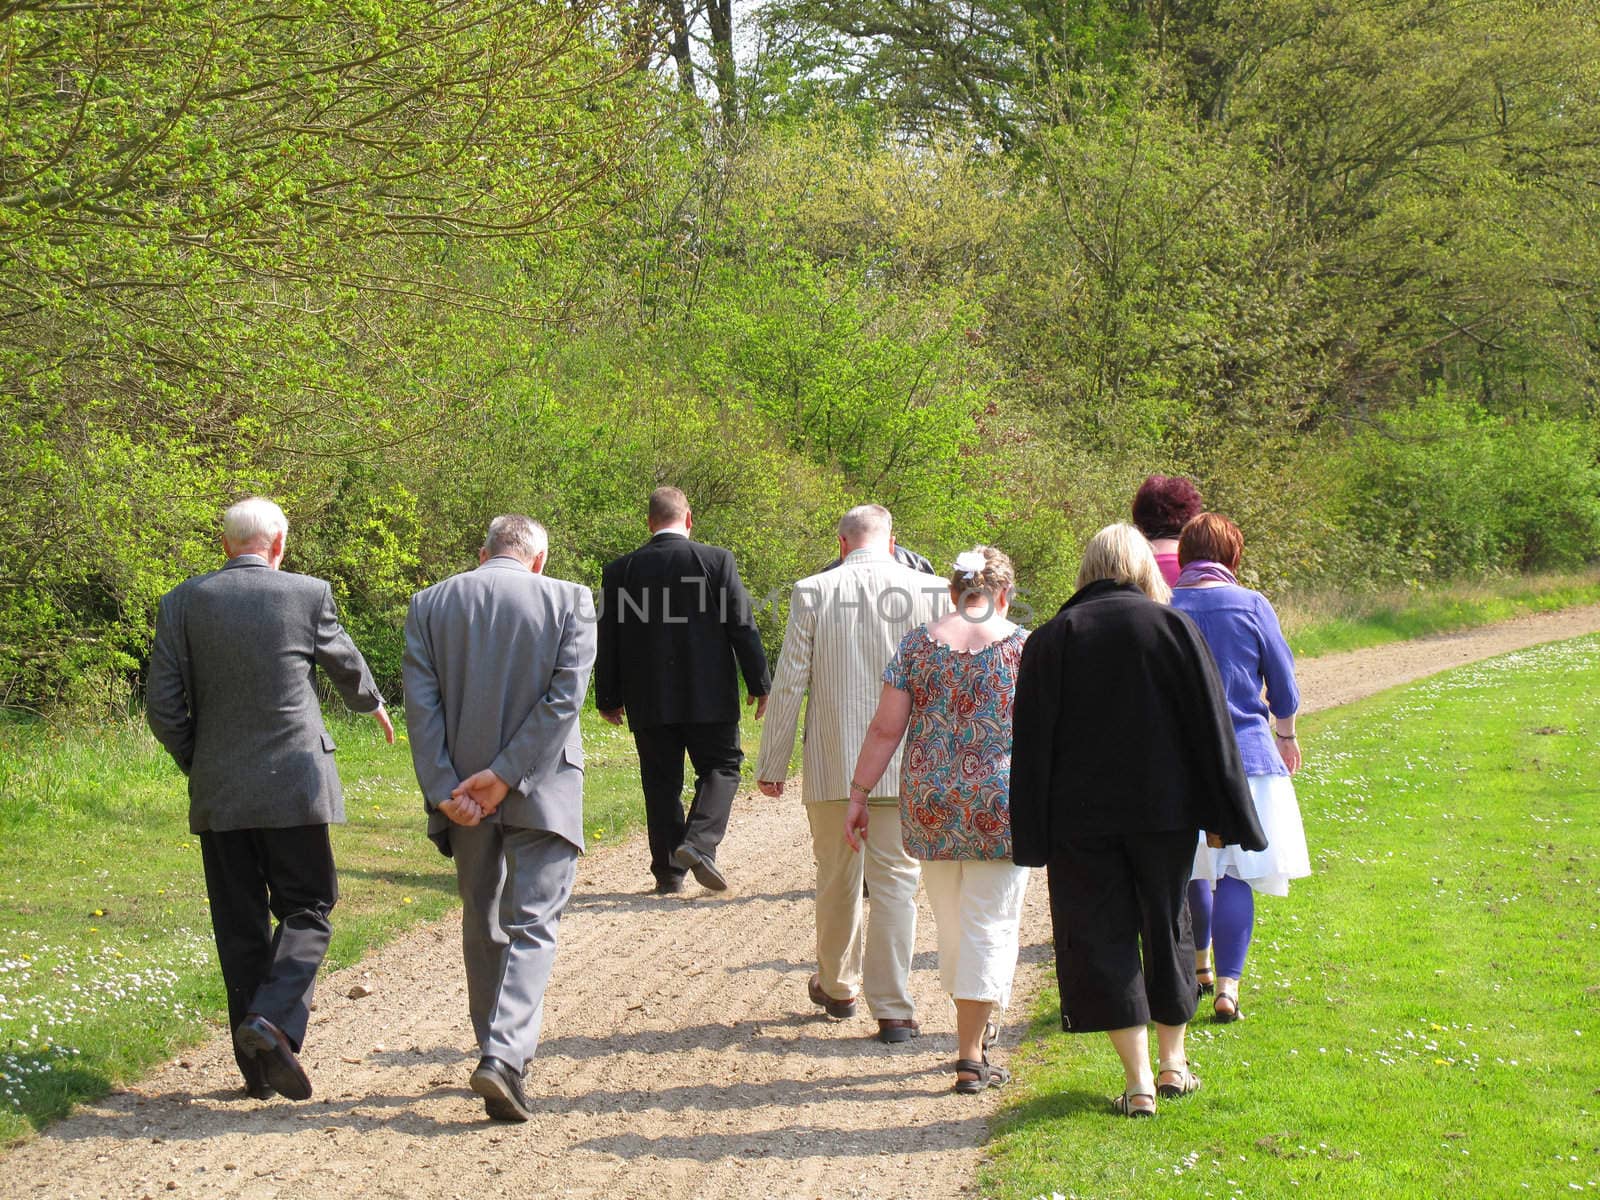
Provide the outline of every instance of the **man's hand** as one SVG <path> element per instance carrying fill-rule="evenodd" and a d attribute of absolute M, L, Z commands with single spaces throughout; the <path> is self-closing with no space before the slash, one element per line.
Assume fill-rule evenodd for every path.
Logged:
<path fill-rule="evenodd" d="M 387 743 L 391 745 L 395 743 L 395 734 L 393 724 L 384 707 L 382 704 L 371 714 L 383 730 Z"/>
<path fill-rule="evenodd" d="M 844 826 L 844 836 L 853 851 L 860 851 L 866 838 L 869 823 L 868 806 L 866 799 L 853 798 L 849 801 Z"/>
<path fill-rule="evenodd" d="M 485 816 L 495 812 L 509 791 L 509 784 L 486 767 L 463 780 L 452 790 L 451 799 L 467 799 Z"/>
<path fill-rule="evenodd" d="M 759 722 L 762 719 L 767 708 L 768 700 L 768 695 L 764 694 L 759 696 L 747 696 L 746 706 L 755 705 L 755 710 L 754 719 Z"/>
<path fill-rule="evenodd" d="M 470 798 L 453 796 L 438 806 L 438 810 L 446 815 L 448 819 L 454 823 L 465 826 L 474 826 L 480 823 L 484 815 L 482 811 Z"/>
<path fill-rule="evenodd" d="M 757 780 L 757 788 L 763 795 L 773 798 L 777 798 L 782 796 L 785 786 L 784 781 L 773 781 Z"/>
<path fill-rule="evenodd" d="M 619 708 L 608 710 L 600 710 L 601 717 L 609 723 L 613 725 L 619 726 L 623 724 L 624 714 L 625 709 Z"/>
<path fill-rule="evenodd" d="M 1205 836 L 1207 847 L 1213 849 L 1223 849 L 1225 844 L 1223 840 L 1222 835 L 1208 832 Z"/>

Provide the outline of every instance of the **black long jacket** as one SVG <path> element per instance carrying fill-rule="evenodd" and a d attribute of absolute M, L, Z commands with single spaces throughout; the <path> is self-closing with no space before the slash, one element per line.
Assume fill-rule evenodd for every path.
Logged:
<path fill-rule="evenodd" d="M 1026 640 L 1015 697 L 1010 806 L 1015 862 L 1042 867 L 1072 834 L 1118 834 L 1194 830 L 1220 834 L 1225 842 L 1253 851 L 1265 848 L 1214 660 L 1200 632 L 1185 614 L 1151 600 L 1132 585 L 1099 580 L 1080 589 L 1055 616 Z"/>

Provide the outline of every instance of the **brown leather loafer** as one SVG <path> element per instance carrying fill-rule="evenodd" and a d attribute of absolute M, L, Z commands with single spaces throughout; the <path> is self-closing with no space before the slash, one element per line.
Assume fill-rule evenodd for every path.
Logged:
<path fill-rule="evenodd" d="M 306 1100 L 312 1096 L 312 1085 L 283 1032 L 274 1024 L 260 1015 L 252 1013 L 235 1029 L 234 1042 L 240 1056 L 256 1060 L 266 1084 L 289 1100 Z"/>
<path fill-rule="evenodd" d="M 877 1038 L 882 1042 L 888 1044 L 902 1043 L 920 1036 L 920 1024 L 913 1019 L 879 1019 Z"/>
<path fill-rule="evenodd" d="M 857 1003 L 855 996 L 842 1000 L 834 999 L 821 989 L 819 974 L 813 974 L 808 981 L 808 995 L 813 1004 L 823 1008 L 827 1015 L 836 1019 L 847 1019 L 855 1016 Z"/>

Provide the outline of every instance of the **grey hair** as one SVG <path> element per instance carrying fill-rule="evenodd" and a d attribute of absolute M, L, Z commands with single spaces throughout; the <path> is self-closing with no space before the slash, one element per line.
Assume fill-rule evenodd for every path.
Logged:
<path fill-rule="evenodd" d="M 888 537 L 892 531 L 892 518 L 888 509 L 878 504 L 863 504 L 850 509 L 839 521 L 838 534 L 852 546 L 859 546 L 868 542 Z"/>
<path fill-rule="evenodd" d="M 530 564 L 535 557 L 548 550 L 548 537 L 544 526 L 526 516 L 517 514 L 496 516 L 489 525 L 484 544 L 484 550 L 490 556 L 509 555 Z"/>
<path fill-rule="evenodd" d="M 1148 540 L 1134 525 L 1118 523 L 1106 526 L 1096 533 L 1085 548 L 1077 579 L 1078 589 L 1098 580 L 1108 580 L 1137 586 L 1151 599 L 1162 604 L 1171 600 L 1171 590 L 1161 574 Z"/>
<path fill-rule="evenodd" d="M 223 515 L 223 534 L 226 544 L 232 551 L 241 552 L 257 548 L 268 549 L 279 534 L 287 534 L 288 522 L 282 510 L 275 502 L 263 497 L 253 496 L 237 502 L 228 508 Z"/>

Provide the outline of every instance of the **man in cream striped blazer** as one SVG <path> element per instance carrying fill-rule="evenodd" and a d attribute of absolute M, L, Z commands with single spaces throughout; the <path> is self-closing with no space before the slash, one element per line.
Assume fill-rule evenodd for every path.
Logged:
<path fill-rule="evenodd" d="M 870 797 L 885 819 L 870 821 L 866 850 L 858 856 L 844 841 L 844 823 L 852 769 L 883 689 L 882 673 L 906 633 L 944 612 L 949 602 L 947 582 L 896 563 L 890 513 L 878 504 L 852 508 L 838 524 L 841 566 L 801 580 L 794 588 L 783 646 L 772 687 L 756 770 L 760 791 L 775 798 L 783 793 L 802 704 L 807 695 L 801 791 L 810 825 L 817 868 L 816 901 L 818 971 L 809 982 L 809 998 L 831 1016 L 842 1019 L 854 1015 L 857 998 L 863 993 L 884 1042 L 902 1042 L 920 1033 L 908 987 L 915 935 L 919 865 L 903 849 L 898 812 L 899 755 L 892 760 Z M 863 876 L 870 889 L 870 919 L 863 921 Z"/>

